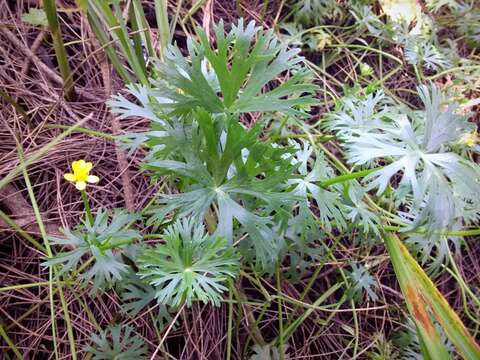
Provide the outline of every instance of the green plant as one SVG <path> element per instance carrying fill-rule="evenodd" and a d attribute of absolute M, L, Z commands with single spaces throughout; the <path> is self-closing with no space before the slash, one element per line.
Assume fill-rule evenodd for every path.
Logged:
<path fill-rule="evenodd" d="M 425 110 L 414 112 L 394 106 L 391 101 L 381 105 L 384 94 L 368 95 L 362 103 L 362 98 L 356 100 L 346 99 L 338 111 L 328 117 L 326 128 L 338 132 L 345 143 L 346 159 L 355 166 L 376 166 L 379 160 L 386 161 L 387 165 L 377 168 L 363 179 L 367 190 L 376 189 L 378 195 L 385 193 L 386 189 L 392 186 L 392 177 L 396 177 L 396 189 L 393 194 L 397 206 L 406 209 L 398 213 L 405 225 L 405 231 L 422 226 L 426 231 L 426 235 L 422 235 L 423 242 L 421 250 L 425 255 L 425 260 L 431 255 L 434 248 L 443 249 L 445 242 L 441 241 L 441 234 L 448 229 L 457 229 L 462 222 L 470 222 L 478 217 L 479 209 L 474 204 L 478 203 L 480 191 L 478 180 L 480 173 L 479 166 L 461 155 L 469 146 L 461 140 L 474 129 L 466 116 L 457 114 L 458 104 L 452 103 L 447 105 L 447 101 L 436 87 L 421 86 L 418 90 L 420 99 L 424 102 Z M 439 259 L 446 260 L 445 249 L 435 253 Z M 412 234 L 413 238 L 419 243 L 419 235 Z M 438 266 L 442 261 L 433 263 Z"/>
<path fill-rule="evenodd" d="M 459 106 L 434 85 L 418 87 L 417 97 L 423 104 L 420 110 L 412 109 L 380 89 L 382 80 L 363 90 L 358 83 L 336 102 L 335 110 L 319 121 L 327 135 L 308 122 L 310 107 L 317 104 L 312 95 L 320 88 L 310 83 L 311 75 L 298 51 L 280 42 L 272 31 L 263 31 L 252 22 L 246 25 L 241 20 L 226 33 L 222 22 L 215 26 L 212 40 L 199 28 L 197 38 L 189 37 L 186 56 L 176 44 L 165 51 L 163 62 L 153 61 L 150 69 L 139 58 L 141 54 L 132 50 L 141 71 L 140 84 L 128 84 L 126 94 L 114 96 L 109 103 L 111 110 L 121 118 L 142 117 L 152 121 L 148 131 L 121 136 L 131 149 L 142 146 L 146 151 L 142 167 L 153 180 L 165 183 L 142 213 L 146 219 L 145 231 L 160 232 L 141 236 L 134 228 L 137 218 L 120 212 L 121 221 L 99 210 L 94 220 L 84 191 L 87 219 L 78 230 L 66 233 L 67 239 L 52 239 L 56 245 L 74 244 L 74 248 L 48 260 L 47 265 L 62 265 L 62 273 L 89 270 L 82 275 L 83 283 L 93 279 L 93 290 L 116 283 L 124 313 L 135 317 L 156 300 L 161 318 L 170 309 L 179 311 L 172 321 L 171 327 L 185 308 L 197 301 L 219 305 L 228 290 L 229 317 L 227 343 L 232 344 L 233 305 L 250 306 L 233 280 L 241 273 L 265 295 L 264 309 L 258 319 L 247 313 L 258 346 L 255 350 L 259 356 L 285 358 L 284 344 L 313 311 L 327 309 L 333 313 L 349 299 L 352 306 L 366 293 L 371 302 L 378 301 L 374 278 L 364 266 L 351 262 L 351 271 L 339 270 L 343 280 L 336 283 L 310 304 L 305 299 L 325 262 L 330 259 L 336 264 L 335 249 L 341 239 L 351 239 L 362 250 L 383 239 L 410 312 L 418 331 L 422 353 L 431 358 L 444 358 L 449 354 L 433 324 L 438 322 L 459 353 L 470 359 L 475 359 L 479 349 L 465 327 L 402 242 L 391 232 L 399 232 L 421 259 L 437 270 L 451 261 L 450 244 L 461 249 L 463 235 L 476 234 L 478 230 L 463 230 L 479 218 L 480 170 L 470 157 L 476 142 L 472 124 L 459 110 Z M 306 264 L 319 264 L 299 301 L 281 292 L 281 265 L 289 264 L 289 275 L 307 268 Z M 272 300 L 278 303 L 279 335 L 266 345 L 258 329 L 258 323 Z M 359 27 L 362 32 L 382 30 L 374 36 L 385 36 L 406 24 L 391 24 L 388 29 L 381 29 L 383 22 L 367 5 L 351 16 L 364 17 Z M 308 309 L 298 317 L 283 317 L 284 301 Z M 277 294 L 271 297 L 260 275 L 277 274 Z M 336 304 L 319 307 L 343 287 L 348 289 Z M 363 67 L 361 82 L 375 78 L 377 71 Z M 134 249 L 129 245 L 143 237 L 153 239 L 151 246 L 142 242 Z M 353 310 L 355 328 L 352 332 L 358 340 L 358 320 Z M 111 20 L 116 32 L 124 27 L 116 19 Z M 322 144 L 323 139 L 336 139 L 330 148 Z M 85 173 L 69 180 L 85 183 Z M 354 356 L 358 356 L 358 341 L 354 340 Z M 119 13 L 117 2 L 112 11 Z"/>
<path fill-rule="evenodd" d="M 203 226 L 197 224 L 193 221 L 186 220 L 180 221 L 169 227 L 164 232 L 164 237 L 165 244 L 158 245 L 154 248 L 144 248 L 138 256 L 139 276 L 155 288 L 155 296 L 159 302 L 175 306 L 179 306 L 185 303 L 190 306 L 194 300 L 219 305 L 221 298 L 221 294 L 227 290 L 223 283 L 235 277 L 238 272 L 239 262 L 239 256 L 233 248 L 229 246 L 223 237 L 206 235 Z"/>
<path fill-rule="evenodd" d="M 308 74 L 301 65 L 303 58 L 298 55 L 299 49 L 289 49 L 287 45 L 279 42 L 272 31 L 262 31 L 251 22 L 245 26 L 242 19 L 225 35 L 223 21 L 216 25 L 214 29 L 216 36 L 216 45 L 214 49 L 203 29 L 198 29 L 199 41 L 189 37 L 188 44 L 189 58 L 185 58 L 178 47 L 170 46 L 165 56 L 165 63 L 157 62 L 155 70 L 158 79 L 152 81 L 153 89 L 152 94 L 156 107 L 180 115 L 191 112 L 197 107 L 201 107 L 213 114 L 220 113 L 237 114 L 243 112 L 264 112 L 277 111 L 289 114 L 302 115 L 305 107 L 313 104 L 311 95 L 315 89 L 313 85 L 306 83 L 305 78 Z M 269 84 L 285 71 L 289 74 L 285 81 L 279 84 L 272 90 L 265 90 Z M 113 104 L 114 109 L 124 103 Z"/>
<path fill-rule="evenodd" d="M 365 266 L 353 263 L 351 266 L 352 270 L 348 274 L 352 285 L 349 290 L 353 298 L 357 300 L 359 299 L 366 293 L 368 298 L 373 301 L 378 300 L 378 297 L 373 288 L 376 284 L 375 280 L 370 274 L 368 270 Z"/>
<path fill-rule="evenodd" d="M 178 180 L 181 194 L 159 195 L 159 206 L 151 211 L 150 223 L 158 227 L 173 210 L 178 217 L 191 216 L 200 222 L 214 210 L 217 222 L 213 227 L 217 234 L 225 237 L 231 244 L 236 236 L 248 235 L 241 245 L 245 255 L 251 259 L 250 250 L 253 246 L 258 267 L 271 270 L 283 245 L 283 236 L 296 196 L 288 188 L 288 180 L 298 177 L 291 159 L 293 149 L 260 140 L 263 122 L 259 121 L 249 129 L 239 122 L 238 114 L 249 111 L 280 111 L 290 115 L 305 116 L 304 107 L 312 103 L 311 94 L 315 87 L 302 83 L 306 75 L 296 51 L 278 43 L 272 32 L 263 32 L 252 23 L 244 27 L 242 20 L 225 37 L 222 23 L 215 28 L 218 51 L 213 50 L 205 35 L 200 32 L 200 43 L 189 40 L 190 59 L 185 59 L 177 48 L 171 47 L 164 64 L 158 64 L 158 75 L 161 79 L 152 79 L 152 89 L 130 86 L 130 93 L 136 96 L 141 105 L 130 102 L 124 96 L 117 96 L 109 103 L 113 111 L 124 117 L 142 115 L 152 120 L 152 132 L 130 135 L 136 145 L 144 140 L 151 150 L 143 166 L 156 178 L 168 174 Z M 292 77 L 271 91 L 261 92 L 263 88 L 284 70 L 293 72 Z M 252 44 L 255 35 L 258 42 Z"/>
<path fill-rule="evenodd" d="M 316 26 L 325 24 L 327 21 L 342 17 L 344 14 L 344 9 L 336 0 L 302 0 L 300 1 L 290 1 L 291 12 L 293 13 L 294 21 L 307 26 Z"/>
<path fill-rule="evenodd" d="M 92 344 L 85 349 L 88 352 L 93 355 L 92 359 L 97 360 L 117 360 L 146 359 L 146 347 L 143 340 L 140 336 L 135 334 L 132 327 L 128 326 L 122 328 L 120 325 L 109 326 L 109 327 L 98 334 L 92 335 L 91 340 Z"/>
<path fill-rule="evenodd" d="M 457 18 L 458 28 L 460 33 L 466 36 L 469 45 L 473 47 L 480 45 L 480 9 L 479 5 L 475 6 L 474 2 L 469 3 L 465 2 L 458 7 L 457 12 Z"/>
<path fill-rule="evenodd" d="M 89 220 L 83 221 L 75 230 L 63 229 L 65 238 L 50 237 L 50 242 L 55 245 L 73 246 L 73 250 L 58 253 L 43 264 L 47 266 L 61 265 L 60 274 L 76 270 L 79 264 L 85 256 L 89 256 L 91 263 L 86 272 L 81 275 L 83 286 L 87 286 L 90 280 L 93 280 L 93 286 L 90 293 L 95 293 L 98 289 L 112 286 L 115 281 L 121 280 L 123 275 L 128 272 L 128 267 L 122 260 L 117 250 L 126 247 L 134 241 L 142 238 L 138 231 L 128 228 L 129 224 L 139 218 L 124 211 L 116 211 L 110 216 L 106 210 L 99 210 L 92 224 Z"/>

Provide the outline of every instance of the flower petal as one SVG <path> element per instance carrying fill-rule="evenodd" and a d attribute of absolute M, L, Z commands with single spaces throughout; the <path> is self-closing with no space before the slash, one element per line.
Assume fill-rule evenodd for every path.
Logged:
<path fill-rule="evenodd" d="M 80 164 L 78 160 L 77 161 L 73 161 L 71 165 L 71 167 L 74 172 L 78 171 L 78 170 L 80 166 Z"/>
<path fill-rule="evenodd" d="M 86 162 L 85 165 L 85 170 L 87 173 L 90 172 L 91 168 L 92 170 L 93 164 L 90 162 Z"/>
<path fill-rule="evenodd" d="M 74 182 L 76 178 L 74 174 L 70 173 L 65 173 L 64 175 L 64 179 L 71 182 Z"/>
<path fill-rule="evenodd" d="M 72 168 L 74 165 L 77 167 L 73 168 L 74 172 L 75 173 L 80 172 L 78 173 L 83 172 L 81 173 L 85 172 L 86 164 L 84 160 L 82 159 L 83 160 L 77 160 L 76 163 L 77 164 L 72 164 Z"/>
<path fill-rule="evenodd" d="M 100 179 L 99 178 L 98 176 L 93 175 L 89 175 L 87 178 L 87 182 L 90 183 L 98 183 Z"/>
<path fill-rule="evenodd" d="M 77 181 L 75 185 L 77 189 L 81 191 L 86 189 L 86 184 L 87 186 L 86 182 L 82 181 Z"/>

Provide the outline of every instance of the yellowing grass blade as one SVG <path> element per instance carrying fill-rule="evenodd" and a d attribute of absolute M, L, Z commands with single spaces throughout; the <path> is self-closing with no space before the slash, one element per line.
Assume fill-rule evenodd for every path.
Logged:
<path fill-rule="evenodd" d="M 405 297 L 407 307 L 415 323 L 420 341 L 422 353 L 426 359 L 450 359 L 449 355 L 445 347 L 429 316 L 427 307 L 423 300 L 420 290 L 414 276 L 406 262 L 403 254 L 400 250 L 397 240 L 392 234 L 385 235 L 385 242 L 390 255 L 393 266 L 402 291 Z"/>
<path fill-rule="evenodd" d="M 468 331 L 458 316 L 435 286 L 428 276 L 412 256 L 397 236 L 392 234 L 386 234 L 384 240 L 389 253 L 409 311 L 416 325 L 420 340 L 422 352 L 426 359 L 450 359 L 449 355 L 434 326 L 431 317 L 435 319 L 442 327 L 450 341 L 454 344 L 460 355 L 467 360 L 475 360 L 480 359 L 480 348 Z"/>

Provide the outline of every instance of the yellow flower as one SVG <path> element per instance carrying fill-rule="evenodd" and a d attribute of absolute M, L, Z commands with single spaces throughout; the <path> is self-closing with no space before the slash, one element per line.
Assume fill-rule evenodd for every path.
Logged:
<path fill-rule="evenodd" d="M 476 131 L 472 132 L 474 133 L 468 133 L 462 136 L 461 140 L 460 141 L 470 147 L 474 147 L 479 140 L 479 138 Z"/>
<path fill-rule="evenodd" d="M 87 183 L 96 183 L 100 180 L 97 176 L 89 174 L 92 167 L 92 162 L 86 162 L 83 160 L 78 160 L 73 162 L 71 166 L 73 173 L 65 173 L 64 178 L 68 181 L 75 183 L 76 188 L 81 191 L 85 190 Z"/>

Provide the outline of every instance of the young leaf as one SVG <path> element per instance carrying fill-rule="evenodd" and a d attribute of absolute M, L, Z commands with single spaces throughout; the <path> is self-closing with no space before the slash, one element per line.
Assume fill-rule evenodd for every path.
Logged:
<path fill-rule="evenodd" d="M 158 245 L 154 248 L 144 249 L 140 254 L 138 260 L 140 277 L 156 288 L 156 297 L 159 302 L 173 306 L 179 306 L 185 303 L 189 306 L 196 300 L 219 305 L 222 293 L 227 290 L 224 284 L 228 279 L 232 279 L 236 276 L 239 266 L 239 256 L 233 248 L 229 246 L 223 237 L 206 235 L 202 225 L 197 225 L 191 220 L 184 219 L 167 228 L 164 232 L 164 238 L 165 244 Z"/>
<path fill-rule="evenodd" d="M 155 300 L 155 288 L 152 286 L 143 282 L 139 276 L 132 272 L 123 278 L 121 283 L 119 283 L 121 289 L 122 310 L 132 317 L 134 317 L 148 305 Z"/>
<path fill-rule="evenodd" d="M 338 187 L 333 186 L 328 189 L 323 188 L 317 185 L 320 182 L 328 179 L 334 176 L 334 173 L 320 153 L 316 154 L 316 158 L 310 171 L 308 171 L 308 162 L 312 157 L 313 150 L 307 142 L 303 142 L 303 149 L 297 144 L 294 146 L 299 150 L 295 153 L 294 164 L 299 165 L 298 170 L 300 177 L 291 179 L 287 182 L 293 186 L 292 193 L 304 199 L 308 209 L 310 206 L 310 197 L 314 199 L 319 211 L 319 222 L 324 225 L 327 231 L 331 231 L 332 227 L 331 221 L 335 221 L 337 228 L 341 229 L 346 227 L 346 223 L 343 214 L 344 209 Z"/>

